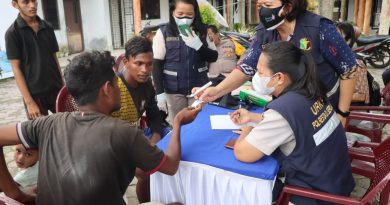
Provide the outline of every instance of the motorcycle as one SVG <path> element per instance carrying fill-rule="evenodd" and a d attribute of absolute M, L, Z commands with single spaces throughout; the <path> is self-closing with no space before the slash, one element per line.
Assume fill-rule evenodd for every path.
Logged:
<path fill-rule="evenodd" d="M 236 32 L 224 31 L 220 31 L 220 34 L 224 37 L 229 38 L 229 39 L 237 41 L 239 43 L 247 49 L 250 47 L 251 41 L 251 36 L 249 34 L 245 33 L 246 34 Z"/>
<path fill-rule="evenodd" d="M 356 40 L 358 47 L 357 47 L 352 50 L 356 53 L 359 53 L 364 56 L 364 58 L 372 67 L 377 68 L 384 68 L 390 65 L 390 36 L 388 35 L 381 35 L 379 36 L 361 37 Z"/>

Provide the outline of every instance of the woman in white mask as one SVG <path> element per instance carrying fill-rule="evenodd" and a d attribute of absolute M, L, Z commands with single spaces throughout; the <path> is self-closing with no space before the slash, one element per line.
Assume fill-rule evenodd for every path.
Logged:
<path fill-rule="evenodd" d="M 153 76 L 154 84 L 158 95 L 157 99 L 164 98 L 164 92 L 168 103 L 168 110 L 171 121 L 181 109 L 190 105 L 196 100 L 193 97 L 189 98 L 192 88 L 202 86 L 208 82 L 208 74 L 207 62 L 215 62 L 219 56 L 213 43 L 209 42 L 209 38 L 207 38 L 207 25 L 202 24 L 198 4 L 196 0 L 174 0 L 170 5 L 170 19 L 169 23 L 161 25 L 153 40 L 154 65 Z"/>
<path fill-rule="evenodd" d="M 237 66 L 227 78 L 215 87 L 211 87 L 204 91 L 200 98 L 204 101 L 212 101 L 226 94 L 240 86 L 246 81 L 252 78 L 256 72 L 256 67 L 257 61 L 262 51 L 262 47 L 268 43 L 280 41 L 287 41 L 291 42 L 297 47 L 304 50 L 310 51 L 315 61 L 320 79 L 325 85 L 328 98 L 330 102 L 337 112 L 340 119 L 344 124 L 349 113 L 349 107 L 351 102 L 355 81 L 356 60 L 355 55 L 338 32 L 332 21 L 326 18 L 307 11 L 308 4 L 307 0 L 258 0 L 259 12 L 259 18 L 261 22 L 256 28 L 257 33 L 250 47 L 247 51 L 247 55 L 240 65 Z"/>
<path fill-rule="evenodd" d="M 249 163 L 257 161 L 266 155 L 271 155 L 279 161 L 281 174 L 286 177 L 285 184 L 307 188 L 340 195 L 349 196 L 354 186 L 348 154 L 345 132 L 333 108 L 327 99 L 324 87 L 318 79 L 314 61 L 310 54 L 295 47 L 291 42 L 276 42 L 265 46 L 257 65 L 257 71 L 255 75 L 259 80 L 254 82 L 259 93 L 272 95 L 276 98 L 266 106 L 266 110 L 263 114 L 251 113 L 244 109 L 239 109 L 231 114 L 231 119 L 238 124 L 253 122 L 258 124 L 254 127 L 244 127 L 240 136 L 237 140 L 234 147 L 234 155 L 238 160 Z M 317 201 L 299 197 L 292 197 L 291 202 L 295 204 L 323 204 Z M 274 191 L 275 200 L 277 195 Z"/>

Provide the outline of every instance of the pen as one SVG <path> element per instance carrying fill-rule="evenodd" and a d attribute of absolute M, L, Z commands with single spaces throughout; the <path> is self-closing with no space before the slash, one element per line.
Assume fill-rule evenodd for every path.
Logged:
<path fill-rule="evenodd" d="M 211 86 L 212 84 L 211 80 L 210 82 L 209 82 L 201 87 L 202 88 L 199 88 L 196 92 L 192 94 L 187 96 L 187 97 L 191 98 L 197 95 L 207 88 Z"/>

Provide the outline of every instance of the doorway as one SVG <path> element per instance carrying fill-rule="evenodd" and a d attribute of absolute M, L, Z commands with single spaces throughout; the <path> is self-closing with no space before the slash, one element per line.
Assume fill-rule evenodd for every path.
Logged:
<path fill-rule="evenodd" d="M 83 35 L 82 28 L 81 14 L 80 9 L 80 4 L 79 0 L 64 0 L 65 17 L 66 27 L 66 31 L 67 35 L 68 43 L 69 54 L 78 53 L 83 51 L 84 49 Z"/>

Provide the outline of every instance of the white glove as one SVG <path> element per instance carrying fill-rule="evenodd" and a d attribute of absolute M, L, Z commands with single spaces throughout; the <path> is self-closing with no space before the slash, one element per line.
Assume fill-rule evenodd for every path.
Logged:
<path fill-rule="evenodd" d="M 168 108 L 167 104 L 166 95 L 165 93 L 162 93 L 156 96 L 157 98 L 157 105 L 159 109 L 168 113 Z"/>
<path fill-rule="evenodd" d="M 199 38 L 193 30 L 192 33 L 188 33 L 187 32 L 188 36 L 185 36 L 181 34 L 180 35 L 187 46 L 192 48 L 196 50 L 199 50 L 203 44 Z"/>

